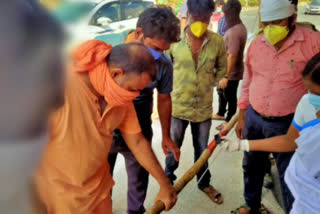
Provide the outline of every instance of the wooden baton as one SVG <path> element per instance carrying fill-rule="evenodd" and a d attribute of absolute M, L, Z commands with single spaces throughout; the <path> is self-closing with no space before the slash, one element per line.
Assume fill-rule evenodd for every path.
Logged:
<path fill-rule="evenodd" d="M 204 151 L 200 157 L 192 167 L 175 183 L 174 188 L 178 195 L 186 185 L 198 174 L 201 169 L 207 162 L 210 157 L 214 151 L 217 145 L 215 138 L 208 146 L 205 151 Z M 158 214 L 161 212 L 165 209 L 165 204 L 161 201 L 156 201 L 152 208 L 146 211 L 145 214 Z M 228 133 L 227 131 L 223 131 L 219 133 L 220 137 L 226 136 Z"/>

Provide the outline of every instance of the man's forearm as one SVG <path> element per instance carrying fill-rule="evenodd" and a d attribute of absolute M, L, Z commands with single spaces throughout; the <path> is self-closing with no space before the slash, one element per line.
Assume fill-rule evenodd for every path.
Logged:
<path fill-rule="evenodd" d="M 291 152 L 295 151 L 297 147 L 294 141 L 287 137 L 287 135 L 282 135 L 284 136 L 279 136 L 267 139 L 259 140 L 250 140 L 249 143 L 250 147 L 250 151 L 257 151 L 276 152 Z"/>
<path fill-rule="evenodd" d="M 170 182 L 163 170 L 152 149 L 151 146 L 150 142 L 148 142 L 143 136 L 141 132 L 140 134 L 133 136 L 123 134 L 125 140 L 128 146 L 140 164 L 156 179 L 160 186 L 165 185 L 170 185 Z"/>
<path fill-rule="evenodd" d="M 227 66 L 228 64 L 226 76 L 229 76 L 234 68 L 236 63 L 237 57 L 236 55 L 230 54 L 229 54 L 227 58 Z"/>
<path fill-rule="evenodd" d="M 245 119 L 245 117 L 246 109 L 240 109 L 239 112 L 239 119 L 237 120 L 241 121 L 244 121 Z"/>
<path fill-rule="evenodd" d="M 157 105 L 160 121 L 162 130 L 162 134 L 163 138 L 169 138 L 170 136 L 171 121 L 172 107 L 172 103 L 170 94 L 159 94 L 158 97 L 158 107 Z"/>
<path fill-rule="evenodd" d="M 296 150 L 297 146 L 295 142 L 295 141 L 299 136 L 300 135 L 298 130 L 292 125 L 291 125 L 286 135 L 279 136 L 267 139 L 259 140 L 250 140 L 249 143 L 250 151 L 258 151 L 277 152 L 291 152 Z"/>

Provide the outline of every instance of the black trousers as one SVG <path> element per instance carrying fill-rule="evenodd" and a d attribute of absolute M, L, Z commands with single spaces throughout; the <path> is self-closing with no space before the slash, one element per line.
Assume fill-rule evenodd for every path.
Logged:
<path fill-rule="evenodd" d="M 228 111 L 226 119 L 227 122 L 229 122 L 237 110 L 237 91 L 239 83 L 239 80 L 230 80 L 229 79 L 227 88 L 223 89 L 219 89 L 217 90 L 219 97 L 219 110 L 217 114 L 220 116 L 225 116 L 225 115 L 227 111 L 227 104 L 228 106 Z"/>

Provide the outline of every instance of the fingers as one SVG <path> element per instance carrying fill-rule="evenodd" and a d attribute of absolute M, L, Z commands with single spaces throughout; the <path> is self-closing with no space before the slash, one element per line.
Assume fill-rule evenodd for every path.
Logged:
<path fill-rule="evenodd" d="M 221 140 L 222 142 L 226 142 L 231 141 L 231 138 L 230 138 L 226 136 L 224 137 L 222 137 Z"/>
<path fill-rule="evenodd" d="M 174 157 L 176 161 L 179 161 L 180 157 L 180 150 L 178 146 L 172 141 L 168 141 L 168 142 L 162 144 L 163 151 L 167 158 L 169 154 L 169 149 L 172 152 Z"/>
<path fill-rule="evenodd" d="M 222 142 L 221 146 L 224 151 L 229 151 L 229 147 L 231 142 L 232 144 L 232 140 L 228 137 L 222 137 L 221 140 L 221 144 Z"/>
<path fill-rule="evenodd" d="M 180 150 L 175 143 L 171 143 L 173 144 L 170 144 L 169 148 L 172 152 L 176 161 L 179 161 L 180 157 Z"/>
<path fill-rule="evenodd" d="M 165 204 L 165 210 L 167 211 L 171 210 L 176 203 L 177 201 L 177 194 L 176 192 L 172 192 L 170 196 L 170 200 L 168 200 Z"/>
<path fill-rule="evenodd" d="M 173 154 L 176 161 L 179 162 L 180 156 L 180 149 L 177 148 L 173 150 Z"/>
<path fill-rule="evenodd" d="M 162 145 L 162 148 L 164 153 L 167 158 L 169 155 L 168 149 L 166 145 Z"/>
<path fill-rule="evenodd" d="M 220 88 L 223 89 L 227 88 L 227 84 L 222 84 L 221 83 Z"/>
<path fill-rule="evenodd" d="M 242 137 L 242 128 L 241 124 L 238 123 L 237 127 L 236 128 L 236 134 L 239 139 L 243 138 Z"/>

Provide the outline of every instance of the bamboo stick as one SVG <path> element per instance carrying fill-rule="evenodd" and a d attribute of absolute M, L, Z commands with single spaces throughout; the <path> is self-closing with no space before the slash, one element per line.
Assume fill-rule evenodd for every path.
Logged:
<path fill-rule="evenodd" d="M 185 186 L 196 176 L 211 156 L 217 145 L 215 139 L 209 144 L 209 145 L 196 162 L 177 182 L 174 186 L 174 188 L 178 194 L 182 191 Z M 165 206 L 163 202 L 159 201 L 157 201 L 152 208 L 146 211 L 145 214 L 158 214 L 165 209 Z M 226 131 L 220 133 L 220 137 L 226 136 L 228 132 Z"/>

